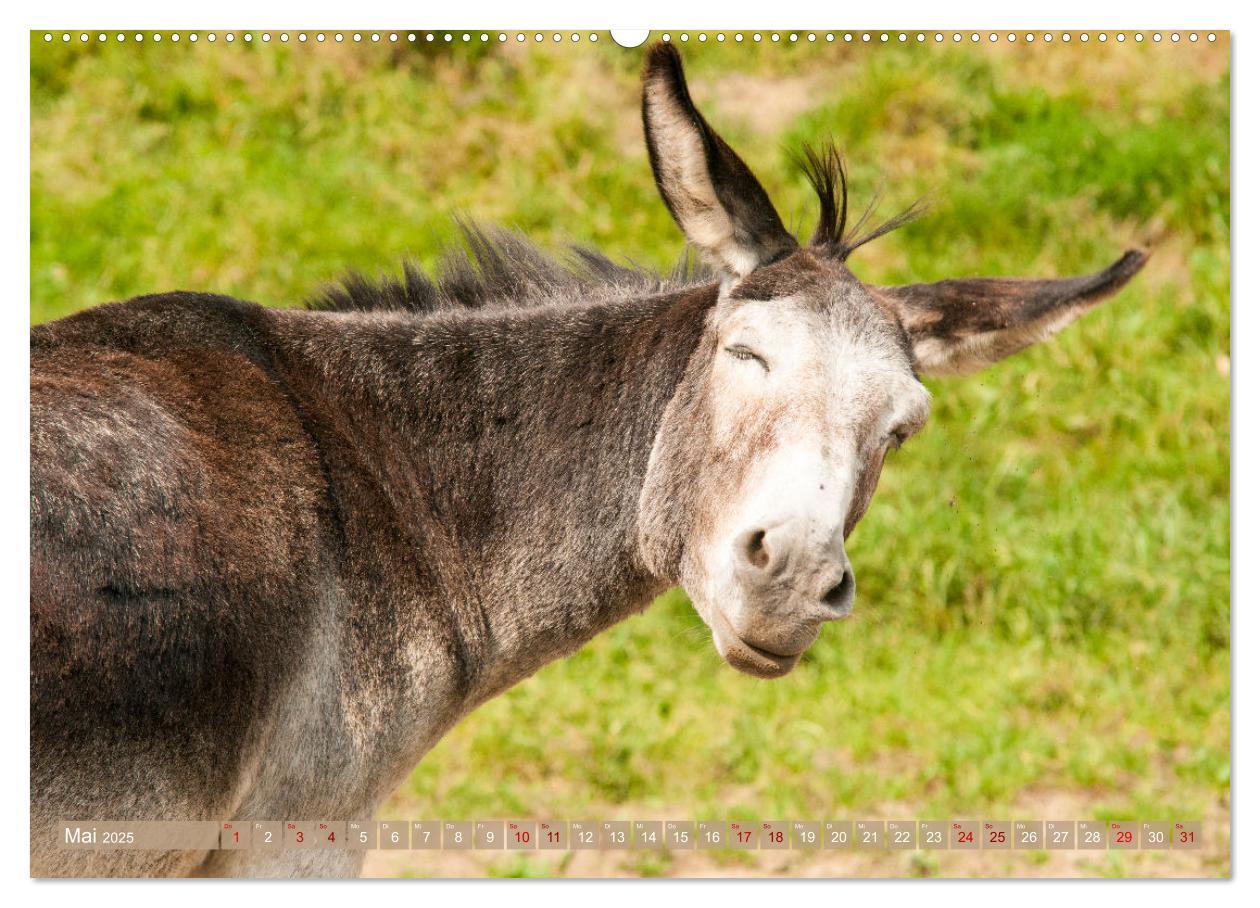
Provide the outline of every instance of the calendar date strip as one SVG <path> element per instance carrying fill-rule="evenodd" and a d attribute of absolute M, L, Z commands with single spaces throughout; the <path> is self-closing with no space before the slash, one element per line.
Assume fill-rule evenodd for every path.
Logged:
<path fill-rule="evenodd" d="M 840 820 L 822 821 L 614 820 L 592 821 L 485 820 L 473 821 L 288 821 L 63 821 L 59 826 L 59 846 L 73 850 L 303 850 L 333 848 L 367 850 L 495 850 L 518 851 L 625 850 L 926 850 L 979 851 L 1020 850 L 1195 850 L 1202 847 L 1202 821 L 986 820 Z"/>

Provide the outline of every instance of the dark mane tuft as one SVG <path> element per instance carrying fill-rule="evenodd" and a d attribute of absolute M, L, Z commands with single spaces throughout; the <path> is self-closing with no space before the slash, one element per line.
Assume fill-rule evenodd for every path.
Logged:
<path fill-rule="evenodd" d="M 711 270 L 687 256 L 666 276 L 637 265 L 618 263 L 590 247 L 574 246 L 564 259 L 548 255 L 517 231 L 501 228 L 485 228 L 463 220 L 456 220 L 463 243 L 444 250 L 432 278 L 413 263 L 404 264 L 401 278 L 383 275 L 374 281 L 354 271 L 305 304 L 309 310 L 337 312 L 406 312 L 425 315 L 450 310 L 496 307 L 528 307 L 554 303 L 609 300 L 633 294 L 643 295 L 679 289 L 715 278 Z"/>
<path fill-rule="evenodd" d="M 461 241 L 444 250 L 432 277 L 414 263 L 404 263 L 401 277 L 384 274 L 375 280 L 353 271 L 306 303 L 309 310 L 336 312 L 406 312 L 420 315 L 459 309 L 529 307 L 553 303 L 611 300 L 628 296 L 666 292 L 716 279 L 715 272 L 688 252 L 667 275 L 632 263 L 618 263 L 591 247 L 573 246 L 563 258 L 547 254 L 518 231 L 497 227 L 485 227 L 457 218 Z M 848 186 L 844 158 L 830 142 L 818 149 L 807 145 L 797 161 L 819 198 L 820 218 L 809 244 L 844 262 L 855 249 L 918 218 L 927 207 L 920 201 L 891 218 L 866 229 L 879 199 L 878 193 L 850 228 L 848 224 Z"/>
<path fill-rule="evenodd" d="M 828 143 L 819 150 L 807 145 L 798 159 L 798 163 L 818 196 L 820 208 L 819 222 L 810 240 L 810 245 L 823 249 L 843 262 L 859 247 L 913 221 L 924 213 L 926 206 L 921 199 L 897 215 L 864 231 L 879 201 L 879 194 L 874 196 L 852 228 L 848 228 L 848 200 L 847 173 L 843 157 L 834 144 Z"/>

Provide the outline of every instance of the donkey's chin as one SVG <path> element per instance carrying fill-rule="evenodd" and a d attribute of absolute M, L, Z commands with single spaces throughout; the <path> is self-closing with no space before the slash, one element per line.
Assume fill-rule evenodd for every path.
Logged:
<path fill-rule="evenodd" d="M 779 678 L 789 673 L 799 661 L 801 653 L 783 655 L 766 650 L 737 638 L 725 640 L 715 633 L 715 644 L 720 654 L 730 666 L 746 674 L 765 679 Z"/>
<path fill-rule="evenodd" d="M 719 653 L 728 664 L 741 672 L 761 678 L 777 678 L 786 675 L 795 667 L 805 648 L 792 652 L 782 652 L 768 649 L 750 642 L 736 632 L 731 623 L 721 611 L 717 610 L 711 623 L 714 644 Z"/>

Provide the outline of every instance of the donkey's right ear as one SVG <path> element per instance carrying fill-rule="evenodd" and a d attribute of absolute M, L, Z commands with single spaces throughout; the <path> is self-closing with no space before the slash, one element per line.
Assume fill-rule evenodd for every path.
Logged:
<path fill-rule="evenodd" d="M 688 240 L 731 278 L 738 278 L 795 250 L 798 244 L 784 226 L 762 186 L 737 154 L 714 132 L 694 106 L 687 89 L 681 58 L 674 46 L 661 42 L 649 49 L 643 73 L 642 117 L 649 156 L 660 195 Z"/>

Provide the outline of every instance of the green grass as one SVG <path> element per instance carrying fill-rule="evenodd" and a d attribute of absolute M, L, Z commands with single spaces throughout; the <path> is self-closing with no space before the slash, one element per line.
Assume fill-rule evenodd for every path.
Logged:
<path fill-rule="evenodd" d="M 1208 817 L 1217 840 L 1204 872 L 1225 873 L 1230 774 L 1229 699 L 1229 82 L 1227 46 L 951 47 L 710 45 L 685 49 L 698 102 L 761 176 L 784 213 L 804 229 L 812 216 L 807 186 L 790 161 L 800 142 L 836 137 L 846 149 L 859 202 L 883 183 L 888 208 L 929 195 L 931 216 L 860 252 L 851 265 L 865 280 L 893 282 L 970 274 L 1051 275 L 1098 269 L 1132 244 L 1153 248 L 1151 265 L 1121 296 L 1053 342 L 974 377 L 930 382 L 936 405 L 929 427 L 891 460 L 872 509 L 848 545 L 859 580 L 858 616 L 828 630 L 791 677 L 762 683 L 724 668 L 680 592 L 477 711 L 437 746 L 385 812 L 405 816 L 817 818 L 842 816 L 1043 814 L 1058 807 L 1101 818 Z M 681 240 L 655 193 L 638 132 L 636 78 L 640 56 L 603 40 L 596 47 L 410 47 L 32 44 L 32 323 L 143 292 L 186 287 L 292 306 L 346 268 L 391 269 L 407 254 L 432 263 L 456 212 L 519 226 L 551 246 L 575 239 L 660 267 L 676 260 Z M 491 872 L 534 876 L 547 866 L 521 857 Z M 670 873 L 670 863 L 649 859 L 634 873 Z M 1107 873 L 1126 872 L 1123 860 L 1095 863 Z M 907 872 L 937 873 L 935 860 Z"/>

